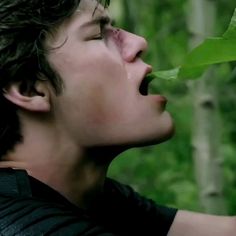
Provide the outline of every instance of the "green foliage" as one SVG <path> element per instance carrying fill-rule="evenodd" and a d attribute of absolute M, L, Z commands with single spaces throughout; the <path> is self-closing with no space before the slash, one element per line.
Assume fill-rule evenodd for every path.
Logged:
<path fill-rule="evenodd" d="M 235 8 L 234 14 L 232 18 L 229 26 L 228 29 L 223 36 L 224 39 L 235 39 L 236 37 L 236 10 Z"/>
<path fill-rule="evenodd" d="M 195 48 L 189 53 L 181 66 L 177 68 L 165 71 L 160 71 L 154 72 L 150 75 L 149 75 L 152 79 L 156 78 L 172 80 L 173 79 L 195 79 L 200 77 L 208 67 L 214 64 L 222 63 L 226 62 L 235 61 L 236 59 L 236 8 L 230 24 L 227 31 L 222 37 L 218 38 L 208 38 L 201 44 Z"/>
<path fill-rule="evenodd" d="M 113 163 L 109 171 L 109 175 L 125 183 L 130 184 L 141 193 L 153 199 L 162 204 L 173 206 L 184 209 L 201 211 L 202 210 L 198 197 L 198 188 L 195 179 L 192 156 L 191 133 L 192 125 L 192 94 L 189 93 L 189 80 L 174 80 L 156 79 L 151 82 L 150 92 L 164 94 L 168 99 L 167 109 L 172 115 L 176 125 L 176 134 L 172 139 L 160 145 L 143 148 L 132 149 L 120 155 Z M 116 6 L 114 11 L 123 12 L 123 15 L 118 14 L 117 24 L 121 26 L 145 37 L 149 43 L 149 48 L 144 57 L 145 61 L 153 65 L 155 72 L 160 68 L 167 71 L 170 68 L 176 68 L 183 63 L 188 53 L 188 43 L 190 36 L 186 26 L 186 6 L 187 0 L 163 0 L 159 1 L 153 0 L 141 0 L 137 2 L 136 0 L 112 0 L 111 4 Z M 218 98 L 219 102 L 222 127 L 221 134 L 221 155 L 220 160 L 222 164 L 224 172 L 224 191 L 228 206 L 228 211 L 231 215 L 236 213 L 236 203 L 235 199 L 236 195 L 236 132 L 236 75 L 235 62 L 231 62 L 217 65 L 217 76 L 210 81 L 218 86 Z M 216 28 L 217 35 L 222 35 L 229 23 L 235 7 L 235 0 L 227 0 L 227 5 L 225 0 L 219 0 L 217 3 L 218 14 Z M 176 69 L 173 71 L 168 71 L 166 76 L 163 71 L 159 71 L 158 77 L 170 78 L 176 75 Z M 233 20 L 227 32 L 224 37 L 234 37 L 235 33 L 231 26 L 235 29 L 235 20 Z M 125 3 L 128 3 L 130 12 L 127 17 Z"/>

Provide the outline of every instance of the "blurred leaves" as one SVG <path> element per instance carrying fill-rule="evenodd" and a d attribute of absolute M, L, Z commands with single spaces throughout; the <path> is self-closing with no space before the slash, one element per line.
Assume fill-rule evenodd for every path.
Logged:
<path fill-rule="evenodd" d="M 142 148 L 132 149 L 120 155 L 113 163 L 109 171 L 109 175 L 125 183 L 130 184 L 141 193 L 152 198 L 161 204 L 168 205 L 184 209 L 201 211 L 201 206 L 198 199 L 198 190 L 196 184 L 192 158 L 191 129 L 194 124 L 192 122 L 192 94 L 188 92 L 191 80 L 175 80 L 157 79 L 151 82 L 150 93 L 157 93 L 164 94 L 168 99 L 168 103 L 166 109 L 172 114 L 176 127 L 176 133 L 172 139 L 160 145 Z M 162 72 L 171 68 L 178 68 L 184 62 L 187 55 L 189 46 L 188 42 L 191 35 L 187 29 L 186 14 L 187 10 L 186 6 L 187 0 L 142 0 L 138 1 L 134 0 L 112 0 L 110 4 L 115 6 L 113 11 L 123 13 L 118 15 L 117 24 L 122 27 L 145 37 L 149 43 L 149 47 L 143 58 L 147 63 L 152 64 L 154 71 L 158 71 L 158 76 L 168 78 L 175 75 L 177 71 Z M 220 108 L 221 121 L 223 129 L 221 133 L 221 160 L 224 170 L 224 190 L 227 200 L 228 210 L 231 215 L 236 213 L 236 138 L 236 77 L 235 62 L 219 64 L 216 76 L 212 79 L 211 83 L 216 83 L 218 87 L 218 97 Z M 218 14 L 216 31 L 218 35 L 223 35 L 228 26 L 236 5 L 235 0 L 218 0 L 217 7 Z M 230 26 L 228 32 L 224 37 L 234 37 L 235 33 Z M 232 23 L 234 29 L 235 19 Z M 233 56 L 236 51 L 233 44 L 234 49 Z M 126 12 L 128 6 L 129 13 Z"/>

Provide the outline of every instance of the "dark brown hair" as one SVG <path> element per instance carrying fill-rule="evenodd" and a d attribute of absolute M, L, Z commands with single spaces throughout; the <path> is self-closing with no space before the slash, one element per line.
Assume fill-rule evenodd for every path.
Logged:
<path fill-rule="evenodd" d="M 17 113 L 17 107 L 6 99 L 3 94 L 6 87 L 13 82 L 20 82 L 22 91 L 30 91 L 33 87 L 36 81 L 43 77 L 50 81 L 57 94 L 61 92 L 62 84 L 61 80 L 57 73 L 50 66 L 46 58 L 46 50 L 44 47 L 45 38 L 48 33 L 62 23 L 66 19 L 72 15 L 79 5 L 80 0 L 0 0 L 0 112 L 0 158 L 14 148 L 15 144 L 22 141 L 22 137 L 20 127 L 20 122 Z M 110 1 L 109 0 L 101 1 L 97 1 L 107 7 Z"/>

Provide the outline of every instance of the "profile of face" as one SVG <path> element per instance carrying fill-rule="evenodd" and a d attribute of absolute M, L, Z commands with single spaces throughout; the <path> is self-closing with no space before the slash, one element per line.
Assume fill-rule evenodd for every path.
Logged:
<path fill-rule="evenodd" d="M 81 0 L 78 11 L 69 19 L 61 25 L 54 35 L 47 39 L 46 45 L 53 48 L 47 56 L 50 64 L 59 74 L 63 80 L 64 88 L 61 95 L 52 97 L 53 111 L 60 125 L 60 129 L 72 140 L 80 145 L 87 147 L 117 145 L 127 145 L 136 146 L 157 143 L 167 139 L 173 134 L 173 125 L 172 120 L 169 114 L 165 109 L 166 102 L 165 98 L 159 95 L 145 95 L 140 92 L 140 87 L 147 74 L 151 72 L 151 66 L 144 63 L 139 55 L 147 49 L 147 43 L 144 38 L 130 33 L 124 30 L 115 28 L 111 25 L 109 16 L 107 10 L 100 4 L 94 13 L 97 4 L 97 0 Z"/>

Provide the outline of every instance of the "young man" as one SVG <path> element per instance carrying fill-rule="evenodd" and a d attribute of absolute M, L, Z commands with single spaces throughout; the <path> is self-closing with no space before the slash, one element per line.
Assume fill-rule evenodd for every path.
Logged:
<path fill-rule="evenodd" d="M 108 166 L 117 155 L 131 147 L 156 144 L 166 140 L 173 135 L 173 123 L 169 114 L 165 109 L 166 99 L 159 95 L 147 95 L 145 77 L 153 69 L 141 60 L 140 55 L 147 49 L 147 43 L 143 38 L 113 27 L 107 11 L 105 7 L 108 1 L 102 4 L 94 0 L 0 0 L 0 84 L 1 88 L 0 101 L 1 112 L 0 123 L 0 168 L 0 235 L 126 235 L 213 236 L 233 236 L 236 231 L 236 221 L 234 217 L 220 217 L 188 212 L 160 206 L 136 193 L 130 188 L 106 177 Z"/>

